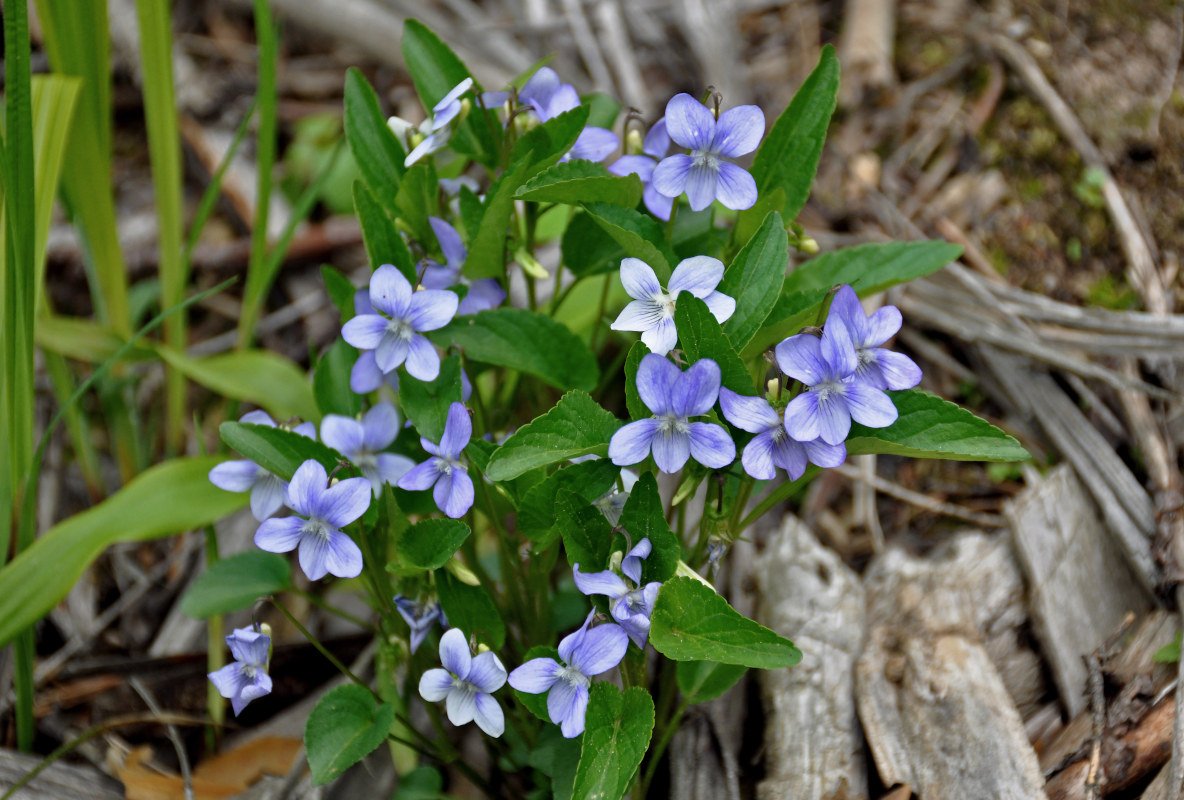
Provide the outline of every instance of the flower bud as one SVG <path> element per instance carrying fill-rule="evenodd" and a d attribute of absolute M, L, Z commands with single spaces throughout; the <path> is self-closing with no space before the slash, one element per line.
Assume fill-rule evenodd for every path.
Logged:
<path fill-rule="evenodd" d="M 803 252 L 811 255 L 819 253 L 820 248 L 816 240 L 808 236 L 803 236 L 800 240 L 798 247 Z"/>

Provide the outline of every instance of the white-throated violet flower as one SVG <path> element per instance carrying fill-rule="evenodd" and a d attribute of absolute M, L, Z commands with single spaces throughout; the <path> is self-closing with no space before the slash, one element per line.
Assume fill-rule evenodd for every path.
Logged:
<path fill-rule="evenodd" d="M 696 256 L 682 260 L 671 275 L 668 290 L 663 290 L 653 269 L 639 258 L 627 257 L 621 260 L 620 276 L 623 287 L 633 300 L 624 308 L 610 327 L 614 330 L 640 331 L 642 340 L 653 353 L 663 356 L 677 344 L 677 332 L 674 317 L 678 295 L 684 291 L 704 301 L 715 318 L 721 324 L 731 317 L 736 307 L 736 299 L 715 290 L 724 275 L 724 264 L 717 259 L 707 256 Z"/>
<path fill-rule="evenodd" d="M 209 679 L 222 697 L 229 699 L 236 717 L 252 701 L 272 692 L 272 681 L 267 672 L 268 660 L 271 638 L 252 628 L 238 628 L 224 638 L 235 661 L 208 675 Z"/>
<path fill-rule="evenodd" d="M 455 519 L 464 515 L 474 503 L 475 491 L 473 482 L 460 458 L 472 435 L 472 423 L 467 410 L 463 404 L 455 402 L 450 406 L 441 440 L 438 445 L 421 436 L 421 445 L 432 457 L 417 465 L 399 479 L 397 487 L 412 491 L 421 491 L 433 488 L 433 497 L 439 509 L 448 516 Z"/>
<path fill-rule="evenodd" d="M 389 403 L 379 403 L 369 410 L 360 421 L 339 415 L 329 414 L 324 417 L 321 426 L 321 440 L 350 460 L 370 482 L 375 497 L 381 494 L 383 484 L 394 485 L 400 477 L 414 466 L 414 462 L 406 456 L 381 452 L 395 440 L 402 425 L 397 410 Z"/>
<path fill-rule="evenodd" d="M 507 672 L 494 652 L 488 651 L 472 656 L 464 633 L 456 627 L 444 633 L 440 640 L 439 651 L 442 667 L 424 671 L 419 684 L 419 694 L 428 702 L 446 701 L 446 711 L 450 722 L 458 727 L 474 720 L 480 729 L 490 736 L 500 737 L 504 731 L 504 713 L 492 694 L 506 684 Z"/>

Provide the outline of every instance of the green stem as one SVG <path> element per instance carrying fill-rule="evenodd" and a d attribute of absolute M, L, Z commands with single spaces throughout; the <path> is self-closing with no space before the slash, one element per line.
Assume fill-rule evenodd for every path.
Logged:
<path fill-rule="evenodd" d="M 304 626 L 281 604 L 273 598 L 270 598 L 272 605 L 277 608 L 318 651 L 336 668 L 344 675 L 355 683 L 371 692 L 379 703 L 383 702 L 378 694 L 365 682 L 359 678 L 340 661 Z"/>
<path fill-rule="evenodd" d="M 221 614 L 211 616 L 207 621 L 207 668 L 210 673 L 218 671 L 225 665 L 225 659 L 223 635 L 223 618 Z M 216 752 L 225 718 L 225 701 L 211 681 L 207 683 L 207 708 L 214 726 L 206 729 L 207 748 Z M 219 547 L 216 532 L 213 525 L 205 527 L 205 549 L 207 570 L 219 560 Z"/>
<path fill-rule="evenodd" d="M 678 729 L 682 718 L 690 704 L 685 700 L 677 709 L 665 726 L 657 743 L 651 750 L 649 754 L 650 759 L 641 782 L 643 797 L 647 794 L 653 779 L 656 773 L 657 767 L 674 734 Z"/>
<path fill-rule="evenodd" d="M 593 328 L 590 341 L 590 348 L 595 354 L 597 351 L 599 336 L 601 330 L 611 286 L 611 276 L 606 275 L 598 304 L 597 312 L 593 322 Z M 609 373 L 615 375 L 616 371 L 614 370 Z"/>
<path fill-rule="evenodd" d="M 300 589 L 291 589 L 291 591 L 316 606 L 372 634 L 378 632 L 374 626 L 364 620 L 329 603 L 317 595 Z"/>

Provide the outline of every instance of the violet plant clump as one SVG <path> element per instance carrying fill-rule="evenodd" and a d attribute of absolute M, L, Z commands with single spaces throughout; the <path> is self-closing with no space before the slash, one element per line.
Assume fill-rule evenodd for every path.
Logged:
<path fill-rule="evenodd" d="M 373 638 L 374 680 L 360 673 L 321 700 L 304 735 L 315 782 L 338 775 L 311 756 L 336 741 L 388 742 L 401 772 L 420 764 L 447 764 L 480 788 L 507 787 L 538 797 L 558 788 L 574 797 L 646 796 L 684 709 L 726 690 L 729 681 L 687 682 L 678 661 L 720 665 L 733 684 L 747 668 L 791 668 L 802 655 L 790 640 L 743 617 L 714 588 L 710 578 L 758 517 L 793 507 L 798 484 L 852 454 L 907 452 L 945 458 L 1016 460 L 1027 456 L 1014 439 L 964 410 L 915 388 L 923 377 L 915 361 L 887 347 L 903 320 L 890 304 L 867 315 L 856 291 L 901 283 L 956 257 L 959 249 L 937 242 L 863 249 L 790 265 L 818 248 L 792 217 L 809 187 L 814 168 L 786 169 L 786 151 L 816 164 L 826 121 L 812 134 L 784 115 L 768 131 L 760 107 L 707 105 L 685 93 L 671 98 L 644 138 L 610 120 L 613 104 L 584 98 L 553 69 L 543 66 L 515 87 L 479 87 L 436 35 L 410 20 L 404 34 L 409 67 L 430 111 L 419 129 L 352 116 L 354 157 L 383 160 L 361 174 L 359 219 L 368 249 L 379 262 L 354 298 L 344 273 L 329 278 L 342 319 L 341 338 L 317 358 L 310 399 L 321 429 L 306 436 L 251 416 L 221 425 L 222 438 L 245 458 L 213 468 L 209 480 L 230 491 L 250 492 L 259 550 L 296 557 L 313 584 L 274 582 L 259 591 L 284 611 L 291 587 Z M 231 646 L 236 662 L 209 677 L 237 711 L 271 684 L 258 636 L 238 630 Z M 829 50 L 801 101 L 812 108 L 834 108 L 837 68 Z M 364 81 L 353 80 L 346 107 L 370 108 Z M 467 759 L 483 747 L 461 739 L 484 735 L 488 754 L 479 767 Z M 348 611 L 337 606 L 350 593 L 362 596 Z"/>

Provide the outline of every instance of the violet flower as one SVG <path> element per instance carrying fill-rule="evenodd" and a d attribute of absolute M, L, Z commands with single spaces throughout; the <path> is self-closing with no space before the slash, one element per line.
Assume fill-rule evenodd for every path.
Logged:
<path fill-rule="evenodd" d="M 553 723 L 560 725 L 562 735 L 566 738 L 578 737 L 585 729 L 585 716 L 589 698 L 590 679 L 615 667 L 623 659 L 629 643 L 629 637 L 625 630 L 616 624 L 606 624 L 588 630 L 595 614 L 594 610 L 578 630 L 564 638 L 560 643 L 558 649 L 562 663 L 548 657 L 536 658 L 526 662 L 511 672 L 508 679 L 509 684 L 519 691 L 530 694 L 548 693 L 547 703 L 548 715 Z"/>
<path fill-rule="evenodd" d="M 881 307 L 869 316 L 865 314 L 855 290 L 850 285 L 843 285 L 834 296 L 828 316 L 828 322 L 836 320 L 845 326 L 857 353 L 856 378 L 877 389 L 899 390 L 912 388 L 920 382 L 922 371 L 909 357 L 881 347 L 899 331 L 902 323 L 901 313 L 897 307 L 889 305 Z"/>
<path fill-rule="evenodd" d="M 318 580 L 328 573 L 343 578 L 357 577 L 361 572 L 363 564 L 362 554 L 357 544 L 341 529 L 363 515 L 371 500 L 371 486 L 366 478 L 347 478 L 328 487 L 328 476 L 323 466 L 315 460 L 307 460 L 297 469 L 288 488 L 286 504 L 300 516 L 266 520 L 255 533 L 255 545 L 268 552 L 285 553 L 297 548 L 300 566 L 310 580 Z"/>
<path fill-rule="evenodd" d="M 666 358 L 650 353 L 642 359 L 636 377 L 637 388 L 642 400 L 655 416 L 625 424 L 611 437 L 608 454 L 615 465 L 626 466 L 641 462 L 652 451 L 657 466 L 662 472 L 675 473 L 684 466 L 689 457 L 710 468 L 717 469 L 729 465 L 735 458 L 735 445 L 726 430 L 718 424 L 703 422 L 690 422 L 688 418 L 706 414 L 715 404 L 721 381 L 720 367 L 711 359 L 701 359 L 684 372 Z"/>
<path fill-rule="evenodd" d="M 447 145 L 451 135 L 451 123 L 460 113 L 462 109 L 461 97 L 473 86 L 473 78 L 467 78 L 451 90 L 433 107 L 431 117 L 420 126 L 419 132 L 426 136 L 405 158 L 404 167 L 410 167 L 425 156 L 438 151 Z M 397 118 L 393 118 L 387 122 L 393 130 L 407 123 Z"/>
<path fill-rule="evenodd" d="M 632 548 L 622 561 L 622 571 L 632 582 L 632 587 L 619 575 L 610 570 L 593 573 L 580 573 L 578 562 L 573 567 L 573 576 L 577 587 L 584 595 L 603 595 L 609 598 L 610 614 L 638 647 L 644 649 L 650 628 L 650 618 L 661 584 L 655 581 L 641 586 L 641 562 L 653 551 L 649 538 L 644 538 Z"/>
<path fill-rule="evenodd" d="M 221 463 L 210 470 L 209 480 L 217 487 L 230 492 L 250 492 L 250 505 L 253 516 L 260 522 L 267 519 L 277 512 L 283 504 L 288 484 L 284 480 L 249 460 L 232 460 Z M 240 423 L 256 424 L 274 428 L 278 426 L 265 411 L 257 410 L 248 413 L 239 419 Z M 292 431 L 315 440 L 317 432 L 312 422 L 296 425 Z"/>
<path fill-rule="evenodd" d="M 628 295 L 634 298 L 622 311 L 610 326 L 613 330 L 640 331 L 642 340 L 653 353 L 663 356 L 677 344 L 677 332 L 674 317 L 678 293 L 685 291 L 705 302 L 712 314 L 721 324 L 732 316 L 736 306 L 736 299 L 715 290 L 724 274 L 724 265 L 720 260 L 707 256 L 695 256 L 681 261 L 671 275 L 668 291 L 663 290 L 652 268 L 640 259 L 629 257 L 622 259 L 620 270 L 621 282 Z"/>
<path fill-rule="evenodd" d="M 820 438 L 828 444 L 837 445 L 843 442 L 849 433 L 852 419 L 868 427 L 881 428 L 893 424 L 899 413 L 886 394 L 856 377 L 858 358 L 846 326 L 841 324 L 826 324 L 821 339 L 811 334 L 798 334 L 784 340 L 774 348 L 777 362 L 784 373 L 806 385 L 808 389 L 790 401 L 785 410 L 784 421 L 786 431 L 796 441 L 805 442 Z"/>
<path fill-rule="evenodd" d="M 360 352 L 351 372 L 350 381 L 351 391 L 358 394 L 366 394 L 377 390 L 384 382 L 394 390 L 398 392 L 398 377 L 395 371 L 385 374 L 378 368 L 374 349 Z M 369 287 L 356 290 L 354 297 L 354 316 L 377 314 L 370 301 Z"/>
<path fill-rule="evenodd" d="M 643 201 L 647 209 L 657 217 L 665 221 L 669 221 L 674 199 L 663 195 L 652 183 L 652 175 L 658 163 L 665 158 L 671 143 L 664 118 L 657 121 L 646 134 L 640 155 L 624 155 L 607 168 L 611 173 L 622 176 L 636 174 L 644 186 Z"/>
<path fill-rule="evenodd" d="M 408 373 L 422 381 L 433 381 L 439 374 L 440 358 L 431 342 L 421 334 L 446 326 L 455 315 L 459 302 L 457 294 L 444 290 L 422 290 L 414 293 L 410 284 L 397 268 L 388 264 L 375 271 L 370 280 L 370 302 L 379 313 L 357 315 L 343 326 L 342 334 L 347 342 L 360 350 L 375 350 L 375 363 L 384 375 L 405 362 Z"/>
<path fill-rule="evenodd" d="M 426 601 L 412 600 L 400 594 L 395 596 L 393 600 L 399 613 L 410 628 L 409 650 L 414 653 L 422 643 L 431 629 L 438 621 L 442 626 L 447 627 L 447 620 L 439 603 L 435 601 Z"/>
<path fill-rule="evenodd" d="M 437 238 L 446 262 L 444 266 L 428 259 L 420 282 L 424 288 L 433 290 L 444 289 L 460 284 L 468 289 L 457 310 L 457 316 L 469 315 L 500 306 L 508 295 L 495 278 L 472 280 L 465 278 L 462 270 L 467 255 L 467 251 L 456 229 L 444 220 L 436 217 L 429 217 L 429 222 Z"/>
<path fill-rule="evenodd" d="M 754 205 L 758 196 L 755 180 L 745 169 L 722 159 L 738 157 L 754 151 L 763 136 L 765 123 L 761 109 L 754 105 L 739 106 L 723 112 L 717 120 L 711 110 L 687 93 L 679 93 L 668 102 L 665 115 L 667 130 L 671 139 L 680 146 L 690 150 L 690 154 L 677 154 L 663 159 L 653 171 L 652 183 L 660 193 L 674 199 L 686 191 L 692 211 L 706 209 L 716 198 L 728 209 L 743 210 Z"/>
<path fill-rule="evenodd" d="M 360 421 L 339 415 L 329 414 L 324 417 L 321 428 L 322 441 L 349 459 L 370 483 L 375 497 L 380 495 L 384 484 L 394 485 L 400 477 L 414 466 L 414 462 L 406 456 L 381 452 L 395 440 L 402 425 L 397 411 L 390 403 L 379 403 L 369 410 Z"/>
<path fill-rule="evenodd" d="M 573 85 L 562 83 L 555 71 L 548 67 L 542 67 L 532 76 L 518 93 L 519 100 L 533 109 L 540 121 L 545 122 L 580 105 L 580 99 Z M 584 159 L 596 162 L 602 161 L 618 146 L 617 136 L 607 129 L 587 125 L 577 139 L 570 151 L 562 157 L 561 161 Z"/>
<path fill-rule="evenodd" d="M 446 701 L 446 711 L 449 721 L 456 727 L 475 720 L 480 729 L 490 736 L 500 737 L 504 731 L 504 713 L 492 694 L 506 684 L 507 676 L 506 670 L 494 652 L 488 651 L 472 656 L 464 633 L 456 627 L 444 633 L 440 640 L 439 653 L 444 668 L 429 669 L 420 677 L 419 690 L 421 697 L 428 702 Z"/>
<path fill-rule="evenodd" d="M 417 465 L 399 479 L 397 486 L 405 490 L 422 491 L 434 486 L 433 496 L 438 508 L 448 516 L 455 519 L 461 517 L 472 507 L 475 497 L 474 485 L 460 457 L 472 436 L 472 425 L 468 411 L 463 404 L 455 402 L 450 406 L 443 434 L 438 445 L 421 436 L 421 445 L 432 457 Z"/>
<path fill-rule="evenodd" d="M 791 481 L 803 476 L 808 461 L 822 467 L 837 467 L 845 461 L 847 448 L 842 444 L 832 445 L 818 439 L 803 443 L 793 440 L 785 429 L 782 419 L 764 398 L 740 395 L 724 387 L 720 389 L 720 405 L 726 419 L 736 427 L 756 435 L 745 447 L 741 460 L 744 469 L 750 476 L 759 480 L 770 480 L 775 477 L 777 467 L 785 468 Z"/>
<path fill-rule="evenodd" d="M 251 628 L 238 628 L 224 638 L 235 661 L 207 675 L 222 697 L 229 699 L 236 717 L 252 701 L 272 692 L 272 681 L 267 672 L 267 667 L 271 638 Z"/>

